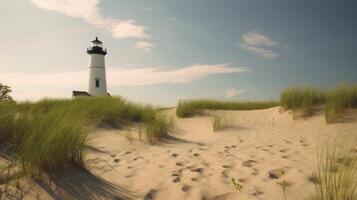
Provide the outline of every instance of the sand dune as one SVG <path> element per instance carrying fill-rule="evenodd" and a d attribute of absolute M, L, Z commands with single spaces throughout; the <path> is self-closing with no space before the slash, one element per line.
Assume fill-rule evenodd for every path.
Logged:
<path fill-rule="evenodd" d="M 286 192 L 287 199 L 304 199 L 312 185 L 308 179 L 311 174 L 319 146 L 329 139 L 339 138 L 348 141 L 355 141 L 357 134 L 357 121 L 351 121 L 326 125 L 324 116 L 320 114 L 304 119 L 293 120 L 292 115 L 287 112 L 282 113 L 277 106 L 271 109 L 252 111 L 219 111 L 231 118 L 232 126 L 221 131 L 213 132 L 211 117 L 207 116 L 182 119 L 175 118 L 175 129 L 157 145 L 144 144 L 138 140 L 138 128 L 134 126 L 124 130 L 98 129 L 90 135 L 89 140 L 90 145 L 87 160 L 88 172 L 68 171 L 51 185 L 38 184 L 33 187 L 28 198 L 34 198 L 38 195 L 43 199 L 75 198 L 80 199 L 147 199 L 170 200 L 181 199 L 213 199 L 217 200 L 232 199 L 284 199 L 282 187 L 279 183 L 286 181 L 288 186 Z M 231 181 L 232 177 L 239 181 L 244 188 L 240 192 L 235 189 Z M 279 177 L 269 174 L 271 170 L 284 170 L 283 176 Z M 171 109 L 170 114 L 175 117 L 175 110 Z"/>

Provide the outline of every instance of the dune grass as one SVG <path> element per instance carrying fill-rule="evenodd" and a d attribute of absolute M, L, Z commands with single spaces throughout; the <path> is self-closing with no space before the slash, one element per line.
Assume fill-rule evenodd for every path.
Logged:
<path fill-rule="evenodd" d="M 183 117 L 181 118 L 190 117 L 199 114 L 201 114 L 203 110 L 207 109 L 216 110 L 247 110 L 264 109 L 273 107 L 279 105 L 279 103 L 271 101 L 261 102 L 249 102 L 227 101 L 211 100 L 207 99 L 201 99 L 197 100 L 182 100 L 178 102 L 176 113 L 178 117 Z"/>
<path fill-rule="evenodd" d="M 87 141 L 87 134 L 91 129 L 100 124 L 105 124 L 117 127 L 123 125 L 133 122 L 139 122 L 155 128 L 149 128 L 150 136 L 157 138 L 167 133 L 167 127 L 169 122 L 158 117 L 158 111 L 152 107 L 132 103 L 120 98 L 106 97 L 97 97 L 93 98 L 80 98 L 72 100 L 44 100 L 33 103 L 28 102 L 18 103 L 0 103 L 0 145 L 3 156 L 17 161 L 21 167 L 22 171 L 35 176 L 39 175 L 43 172 L 51 172 L 57 170 L 62 170 L 68 167 L 85 168 L 84 159 Z"/>
<path fill-rule="evenodd" d="M 222 113 L 214 113 L 212 116 L 212 123 L 213 131 L 215 132 L 223 129 L 228 127 L 232 125 L 232 119 L 230 118 L 226 115 Z"/>
<path fill-rule="evenodd" d="M 325 112 L 326 120 L 327 122 L 331 122 L 335 120 L 340 117 L 341 114 L 347 109 L 353 108 L 357 108 L 357 85 L 342 85 L 337 87 L 328 93 L 327 98 Z"/>
<path fill-rule="evenodd" d="M 299 110 L 304 112 L 304 114 L 311 114 L 311 113 L 313 106 L 323 105 L 325 103 L 326 99 L 326 94 L 324 90 L 313 87 L 293 87 L 286 89 L 281 93 L 280 100 L 280 104 L 284 109 L 289 110 L 289 109 L 294 110 L 294 111 Z"/>
<path fill-rule="evenodd" d="M 173 125 L 173 119 L 169 117 L 168 116 L 167 114 L 163 113 L 159 113 L 154 116 L 155 118 L 154 120 L 150 120 L 147 124 L 146 122 L 144 126 L 144 131 L 145 137 L 148 142 L 152 144 L 155 144 L 160 138 L 161 137 L 165 136 Z M 141 137 L 142 131 L 140 130 L 139 135 L 140 133 L 140 139 Z"/>
<path fill-rule="evenodd" d="M 302 111 L 302 114 L 306 116 L 311 115 L 314 107 L 322 105 L 325 105 L 325 114 L 326 122 L 332 122 L 337 119 L 341 117 L 344 111 L 351 108 L 357 108 L 357 85 L 342 85 L 330 90 L 326 91 L 315 87 L 294 87 L 286 89 L 281 93 L 280 102 L 281 107 L 287 110 Z"/>
<path fill-rule="evenodd" d="M 357 200 L 357 161 L 356 152 L 349 149 L 345 147 L 344 148 L 336 145 L 332 145 L 328 144 L 324 148 L 319 155 L 317 161 L 317 165 L 315 170 L 313 174 L 314 179 L 313 183 L 314 187 L 310 194 L 310 200 Z"/>

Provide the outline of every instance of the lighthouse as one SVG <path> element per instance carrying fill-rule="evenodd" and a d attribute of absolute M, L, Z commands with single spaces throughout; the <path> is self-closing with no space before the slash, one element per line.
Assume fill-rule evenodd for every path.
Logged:
<path fill-rule="evenodd" d="M 104 96 L 108 95 L 107 90 L 106 80 L 105 63 L 105 55 L 107 54 L 107 50 L 102 46 L 102 42 L 97 37 L 91 42 L 91 46 L 87 48 L 87 53 L 89 56 L 89 72 L 88 89 L 88 93 L 92 96 Z"/>

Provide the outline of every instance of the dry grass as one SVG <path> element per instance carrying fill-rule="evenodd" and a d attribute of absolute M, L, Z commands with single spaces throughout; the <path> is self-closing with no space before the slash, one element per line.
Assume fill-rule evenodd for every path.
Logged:
<path fill-rule="evenodd" d="M 315 171 L 312 176 L 313 178 L 314 189 L 311 193 L 310 198 L 312 200 L 357 200 L 357 157 L 356 152 L 352 152 L 350 149 L 336 145 L 327 145 L 321 152 L 318 157 L 317 162 L 317 166 Z"/>

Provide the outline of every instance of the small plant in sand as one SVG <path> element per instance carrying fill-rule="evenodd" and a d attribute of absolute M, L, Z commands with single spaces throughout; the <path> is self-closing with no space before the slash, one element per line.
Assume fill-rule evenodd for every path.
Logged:
<path fill-rule="evenodd" d="M 231 122 L 230 118 L 227 117 L 229 116 L 222 114 L 224 113 L 215 113 L 214 115 L 213 113 L 212 124 L 214 132 L 221 130 L 230 126 L 232 122 Z"/>
<path fill-rule="evenodd" d="M 311 200 L 357 200 L 357 156 L 355 152 L 352 152 L 346 148 L 341 147 L 337 145 L 327 145 L 318 156 L 317 165 L 315 172 L 313 174 L 314 178 L 313 185 L 314 183 L 314 188 L 310 196 Z"/>
<path fill-rule="evenodd" d="M 235 189 L 239 191 L 240 193 L 242 191 L 243 187 L 243 185 L 233 177 L 231 177 L 231 181 Z"/>
<path fill-rule="evenodd" d="M 170 129 L 173 125 L 173 119 L 166 114 L 164 113 L 159 113 L 155 115 L 153 119 L 145 123 L 144 128 L 143 130 L 142 127 L 139 131 L 139 137 L 141 141 L 141 136 L 144 132 L 145 138 L 148 142 L 152 144 L 156 143 L 159 139 L 159 138 L 164 136 L 167 135 Z"/>
<path fill-rule="evenodd" d="M 283 181 L 278 183 L 280 186 L 281 184 L 281 186 L 283 190 L 284 200 L 286 200 L 286 188 L 288 187 L 288 183 L 284 180 Z"/>

